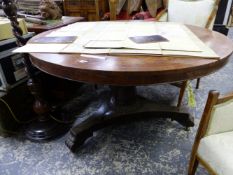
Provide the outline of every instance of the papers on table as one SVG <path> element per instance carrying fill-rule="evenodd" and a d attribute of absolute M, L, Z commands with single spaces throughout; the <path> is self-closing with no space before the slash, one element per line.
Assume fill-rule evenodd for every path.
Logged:
<path fill-rule="evenodd" d="M 130 21 L 124 22 L 85 22 L 72 24 L 52 32 L 45 37 L 64 37 L 75 36 L 78 38 L 71 43 L 53 44 L 34 44 L 30 43 L 20 48 L 15 50 L 15 52 L 27 52 L 62 53 L 74 53 L 97 54 L 133 54 L 156 55 L 186 55 L 202 57 L 218 58 L 218 55 L 207 46 L 189 30 L 186 26 L 176 23 L 145 22 L 140 22 Z M 137 43 L 129 38 L 138 36 L 142 37 L 155 36 L 161 36 L 169 40 L 165 42 L 155 42 Z"/>
<path fill-rule="evenodd" d="M 122 40 L 90 40 L 90 41 L 83 45 L 86 48 L 98 49 L 109 48 L 109 49 L 114 48 L 119 48 L 117 49 L 125 48 L 124 43 Z"/>
<path fill-rule="evenodd" d="M 14 52 L 25 53 L 31 53 L 35 52 L 42 53 L 59 53 L 66 47 L 67 47 L 68 44 L 26 44 L 26 45 L 15 50 Z"/>
<path fill-rule="evenodd" d="M 77 37 L 75 36 L 65 36 L 53 37 L 49 37 L 45 36 L 47 37 L 40 37 L 36 39 L 33 40 L 32 43 L 43 44 L 47 44 L 51 43 L 56 44 L 60 44 L 71 43 L 75 41 Z"/>

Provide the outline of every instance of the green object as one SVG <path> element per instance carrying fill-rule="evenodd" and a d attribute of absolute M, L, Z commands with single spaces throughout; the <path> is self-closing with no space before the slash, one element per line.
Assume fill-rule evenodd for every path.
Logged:
<path fill-rule="evenodd" d="M 192 108 L 196 107 L 196 102 L 195 97 L 192 86 L 189 80 L 187 84 L 188 99 L 188 106 L 192 107 Z"/>

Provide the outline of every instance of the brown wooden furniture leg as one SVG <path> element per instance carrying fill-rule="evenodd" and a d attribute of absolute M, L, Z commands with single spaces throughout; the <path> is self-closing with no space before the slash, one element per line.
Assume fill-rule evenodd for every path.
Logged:
<path fill-rule="evenodd" d="M 65 127 L 65 125 L 60 124 L 51 119 L 49 115 L 50 115 L 51 110 L 50 106 L 46 100 L 44 99 L 42 89 L 40 85 L 40 83 L 35 76 L 35 74 L 32 66 L 28 56 L 26 53 L 24 56 L 25 59 L 24 62 L 26 66 L 26 70 L 29 77 L 27 84 L 32 95 L 34 96 L 35 100 L 33 105 L 33 109 L 37 115 L 37 120 L 33 121 L 29 125 L 25 127 L 25 133 L 26 137 L 30 139 L 30 140 L 37 141 L 50 139 L 60 134 L 64 131 Z"/>
<path fill-rule="evenodd" d="M 93 114 L 89 114 L 83 118 L 77 120 L 73 126 L 70 131 L 67 139 L 66 144 L 70 149 L 73 153 L 76 149 L 76 148 L 84 143 L 86 139 L 92 136 L 94 131 L 105 127 L 112 124 L 120 124 L 124 122 L 133 121 L 141 119 L 145 120 L 146 118 L 151 117 L 168 117 L 178 122 L 182 125 L 186 127 L 190 127 L 194 126 L 193 118 L 187 113 L 183 113 L 179 111 L 177 107 L 165 106 L 155 104 L 154 102 L 144 98 L 136 95 L 136 86 L 110 86 L 110 92 L 102 92 L 105 94 L 100 94 L 98 102 L 99 105 L 97 110 Z"/>
<path fill-rule="evenodd" d="M 196 89 L 199 89 L 200 83 L 200 78 L 197 78 L 196 87 Z"/>
<path fill-rule="evenodd" d="M 188 171 L 188 175 L 195 175 L 195 173 L 199 164 L 199 162 L 196 156 L 191 163 L 190 161 L 190 163 Z"/>
<path fill-rule="evenodd" d="M 42 89 L 41 89 L 39 81 L 36 79 L 35 74 L 35 70 L 31 63 L 30 59 L 28 54 L 24 54 L 24 62 L 28 76 L 29 79 L 27 84 L 30 90 L 32 95 L 35 97 L 35 101 L 33 105 L 33 108 L 35 112 L 38 116 L 37 120 L 29 124 L 26 128 L 26 129 L 25 133 L 28 138 L 32 140 L 37 141 L 49 139 L 58 135 L 62 133 L 66 129 L 67 131 L 67 125 L 58 123 L 51 119 L 49 115 L 50 115 L 51 109 L 49 105 L 45 99 L 44 100 Z M 13 33 L 17 40 L 19 46 L 21 46 L 25 45 L 27 41 L 22 37 L 22 31 L 17 20 L 17 10 L 16 6 L 12 0 L 3 0 L 3 9 L 8 18 L 11 22 L 12 28 Z"/>
<path fill-rule="evenodd" d="M 184 96 L 188 81 L 183 81 L 181 84 L 179 96 L 178 100 L 177 107 L 180 108 L 183 98 L 183 96 Z"/>

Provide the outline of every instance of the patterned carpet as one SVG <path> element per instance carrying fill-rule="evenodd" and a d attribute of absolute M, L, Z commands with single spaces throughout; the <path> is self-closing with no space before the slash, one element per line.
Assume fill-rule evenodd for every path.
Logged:
<path fill-rule="evenodd" d="M 197 105 L 194 109 L 187 107 L 187 99 L 184 100 L 182 106 L 183 110 L 188 110 L 195 118 L 195 127 L 190 129 L 190 131 L 186 131 L 177 123 L 168 119 L 164 120 L 160 119 L 152 119 L 145 121 L 136 122 L 125 124 L 118 126 L 110 126 L 95 133 L 93 138 L 89 139 L 82 148 L 78 150 L 75 154 L 71 153 L 64 144 L 65 136 L 47 143 L 34 143 L 21 138 L 8 137 L 6 138 L 0 137 L 0 174 L 3 175 L 126 175 L 142 174 L 149 175 L 183 175 L 187 174 L 187 169 L 191 148 L 200 117 L 207 97 L 208 91 L 212 89 L 218 90 L 223 93 L 226 93 L 233 90 L 233 55 L 228 63 L 222 70 L 201 79 L 201 84 L 200 89 L 195 90 Z M 178 88 L 166 84 L 164 85 L 153 85 L 145 87 L 138 87 L 138 93 L 150 99 L 157 100 L 166 104 L 175 104 L 177 100 Z M 207 174 L 203 168 L 199 166 L 197 174 L 202 175 Z M 233 30 L 231 30 L 228 37 L 233 38 Z M 192 82 L 194 86 L 196 81 Z"/>

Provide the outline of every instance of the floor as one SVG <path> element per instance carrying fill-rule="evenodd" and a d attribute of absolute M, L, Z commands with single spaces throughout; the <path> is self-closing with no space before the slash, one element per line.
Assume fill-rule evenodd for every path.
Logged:
<path fill-rule="evenodd" d="M 183 101 L 182 108 L 189 111 L 195 118 L 195 127 L 190 129 L 190 131 L 185 131 L 183 127 L 175 122 L 170 120 L 154 119 L 126 124 L 118 126 L 110 126 L 95 133 L 93 138 L 87 141 L 84 146 L 79 149 L 75 154 L 71 153 L 64 144 L 65 136 L 55 140 L 45 143 L 34 143 L 19 137 L 8 137 L 6 138 L 0 137 L 0 174 L 3 175 L 126 175 L 144 174 L 147 175 L 183 175 L 187 174 L 187 169 L 191 148 L 195 134 L 207 96 L 209 90 L 213 89 L 218 90 L 223 93 L 226 93 L 233 90 L 233 55 L 228 63 L 222 70 L 201 79 L 201 84 L 200 89 L 194 90 L 197 103 L 196 108 L 190 108 L 187 104 L 187 98 Z M 152 85 L 145 87 L 139 87 L 138 91 L 141 95 L 154 100 L 158 100 L 163 103 L 176 104 L 177 98 L 178 88 L 168 85 Z M 196 175 L 203 175 L 207 174 L 203 168 L 199 167 Z M 233 29 L 229 32 L 229 37 L 233 39 Z M 195 85 L 195 80 L 191 83 Z"/>

